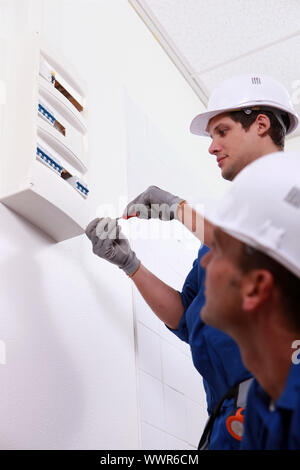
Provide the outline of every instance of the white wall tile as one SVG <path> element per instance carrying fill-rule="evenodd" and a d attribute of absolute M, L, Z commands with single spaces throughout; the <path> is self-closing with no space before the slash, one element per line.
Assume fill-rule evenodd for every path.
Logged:
<path fill-rule="evenodd" d="M 134 294 L 134 301 L 136 317 L 136 320 L 142 323 L 149 328 L 157 333 L 160 333 L 161 327 L 161 321 L 155 314 L 148 305 L 142 296 L 133 284 Z"/>
<path fill-rule="evenodd" d="M 196 448 L 191 445 L 187 442 L 180 440 L 173 436 L 168 434 L 166 434 L 166 449 L 169 450 L 195 450 Z"/>
<path fill-rule="evenodd" d="M 184 232 L 180 233 L 181 237 L 179 239 L 173 240 L 172 247 L 172 252 L 168 254 L 168 266 L 175 272 L 180 275 L 182 280 L 182 285 L 192 267 L 193 262 L 197 257 L 198 251 L 200 246 L 200 242 L 189 232 L 184 227 Z M 188 249 L 187 247 L 189 243 L 192 243 L 193 249 Z M 186 238 L 186 234 L 188 234 L 188 238 Z"/>
<path fill-rule="evenodd" d="M 138 367 L 144 371 L 160 380 L 162 376 L 161 356 L 160 345 L 160 339 L 158 335 L 154 332 L 139 322 L 137 322 L 137 343 L 138 363 Z"/>
<path fill-rule="evenodd" d="M 166 440 L 166 433 L 146 423 L 142 422 L 141 425 L 141 449 L 148 450 L 165 450 L 167 445 Z"/>
<path fill-rule="evenodd" d="M 163 374 L 164 382 L 171 387 L 181 392 L 181 393 L 185 393 L 187 387 L 184 383 L 186 374 L 184 369 L 186 364 L 185 360 L 186 358 L 183 353 L 172 345 L 162 340 L 161 348 L 162 346 L 162 360 Z"/>
<path fill-rule="evenodd" d="M 161 323 L 160 328 L 160 335 L 163 341 L 165 341 L 171 344 L 180 351 L 182 348 L 182 340 L 177 337 L 173 332 L 168 329 L 164 323 Z"/>
<path fill-rule="evenodd" d="M 163 387 L 162 383 L 158 380 L 147 374 L 142 371 L 139 371 L 139 386 L 140 406 L 140 410 L 141 420 L 153 425 L 154 426 L 163 429 L 164 425 L 164 408 Z"/>
<path fill-rule="evenodd" d="M 198 403 L 188 399 L 186 399 L 187 418 L 188 436 L 188 442 L 192 445 L 197 447 L 199 442 L 207 420 L 208 416 L 205 408 Z"/>
<path fill-rule="evenodd" d="M 177 273 L 169 264 L 169 256 L 165 256 L 160 258 L 160 267 L 157 273 L 157 276 L 165 283 L 170 286 L 174 289 L 180 291 L 182 290 L 183 283 L 184 281 L 183 276 Z"/>
<path fill-rule="evenodd" d="M 189 344 L 184 342 L 185 341 L 181 341 L 181 350 L 186 356 L 191 357 L 191 351 L 190 346 Z"/>
<path fill-rule="evenodd" d="M 168 433 L 173 435 L 182 440 L 187 440 L 188 435 L 187 428 L 187 415 L 185 403 L 185 399 L 184 395 L 174 390 L 166 385 L 164 385 L 164 392 L 165 414 L 165 429 Z"/>
<path fill-rule="evenodd" d="M 189 357 L 172 345 L 162 341 L 161 348 L 162 346 L 162 357 L 163 379 L 166 384 L 184 394 L 189 398 L 199 403 L 205 412 L 206 409 L 206 397 L 203 385 L 202 378 L 194 366 L 191 355 Z"/>
<path fill-rule="evenodd" d="M 155 247 L 155 242 L 159 243 L 159 240 L 152 240 L 152 237 L 156 235 L 153 231 L 153 221 L 147 221 L 133 218 L 130 222 L 131 240 L 131 245 L 135 252 L 137 256 L 141 261 L 144 266 L 152 272 L 156 273 L 155 272 L 157 265 L 155 258 L 157 254 Z"/>
<path fill-rule="evenodd" d="M 192 361 L 192 358 L 182 354 L 182 358 L 181 362 L 182 366 L 182 383 L 183 385 L 182 390 L 185 395 L 189 398 L 195 401 L 200 404 L 206 409 L 206 397 L 203 385 L 203 381 L 201 376 L 195 367 Z"/>

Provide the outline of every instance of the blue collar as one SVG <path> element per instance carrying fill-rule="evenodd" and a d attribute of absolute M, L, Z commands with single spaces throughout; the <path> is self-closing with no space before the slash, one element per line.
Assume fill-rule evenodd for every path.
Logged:
<path fill-rule="evenodd" d="M 275 409 L 278 408 L 292 410 L 299 406 L 300 390 L 300 365 L 292 364 L 290 368 L 286 383 L 283 392 L 275 403 Z M 259 396 L 263 408 L 267 407 L 268 409 L 271 400 L 270 397 L 256 380 L 252 386 L 254 391 L 256 389 L 257 398 Z"/>
<path fill-rule="evenodd" d="M 300 391 L 300 364 L 292 364 L 289 372 L 285 387 L 282 394 L 276 402 L 276 407 L 284 408 L 287 409 L 292 410 L 297 407 L 299 403 Z"/>

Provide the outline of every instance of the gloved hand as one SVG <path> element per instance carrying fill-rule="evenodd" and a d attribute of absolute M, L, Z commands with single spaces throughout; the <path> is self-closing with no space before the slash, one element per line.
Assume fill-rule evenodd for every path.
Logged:
<path fill-rule="evenodd" d="M 100 257 L 116 265 L 125 272 L 128 276 L 132 276 L 138 269 L 141 263 L 137 258 L 135 253 L 131 248 L 127 239 L 123 234 L 120 227 L 117 222 L 117 220 L 107 217 L 105 218 L 97 218 L 90 222 L 86 229 L 85 233 L 91 241 L 93 246 L 93 252 Z"/>
<path fill-rule="evenodd" d="M 127 205 L 123 214 L 123 217 L 127 217 L 136 212 L 138 218 L 145 219 L 150 219 L 150 218 L 163 220 L 167 221 L 176 219 L 176 214 L 179 203 L 185 200 L 155 186 L 150 186 L 147 190 L 142 193 L 133 200 Z"/>

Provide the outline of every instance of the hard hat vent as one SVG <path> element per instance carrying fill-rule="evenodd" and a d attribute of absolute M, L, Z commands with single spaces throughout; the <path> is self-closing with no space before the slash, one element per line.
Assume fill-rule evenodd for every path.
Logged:
<path fill-rule="evenodd" d="M 253 77 L 251 78 L 252 84 L 257 85 L 261 85 L 261 81 L 260 77 Z"/>
<path fill-rule="evenodd" d="M 284 199 L 284 201 L 297 208 L 300 208 L 300 190 L 299 188 L 294 186 L 289 192 Z"/>

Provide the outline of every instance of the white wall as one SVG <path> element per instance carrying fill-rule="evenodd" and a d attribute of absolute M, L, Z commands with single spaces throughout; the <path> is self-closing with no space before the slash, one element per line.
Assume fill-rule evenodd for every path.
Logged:
<path fill-rule="evenodd" d="M 27 222 L 1 206 L 1 335 L 6 347 L 6 364 L 0 366 L 2 398 L 0 404 L 1 421 L 0 426 L 0 445 L 2 449 L 79 448 L 137 448 L 137 425 L 136 396 L 131 307 L 131 293 L 126 281 L 112 269 L 101 266 L 89 256 L 90 248 L 83 237 L 56 245 Z M 126 399 L 126 408 L 120 398 Z"/>
<path fill-rule="evenodd" d="M 66 7 L 71 4 L 73 13 L 80 21 L 80 25 L 73 20 L 62 34 L 64 51 L 74 62 L 80 49 L 87 55 L 84 67 L 87 78 L 95 74 L 99 82 L 97 90 L 91 89 L 92 105 L 98 110 L 97 119 L 92 122 L 91 163 L 102 157 L 103 167 L 100 171 L 93 171 L 90 182 L 95 184 L 98 204 L 114 202 L 117 207 L 116 214 L 121 213 L 124 190 L 117 179 L 124 173 L 124 151 L 126 167 L 129 198 L 133 197 L 151 184 L 156 184 L 196 202 L 201 201 L 204 194 L 215 195 L 224 185 L 220 178 L 220 188 L 211 190 L 210 178 L 216 176 L 215 161 L 207 156 L 207 140 L 193 138 L 189 132 L 189 124 L 194 114 L 203 108 L 192 91 L 166 56 L 159 45 L 126 1 L 101 2 L 101 15 L 97 14 L 94 2 L 84 2 L 85 8 L 83 13 L 82 2 L 63 2 Z M 140 445 L 142 449 L 175 448 L 188 449 L 196 447 L 207 416 L 204 394 L 201 379 L 192 364 L 188 347 L 175 338 L 154 316 L 134 289 L 134 302 L 140 422 Z M 175 288 L 180 289 L 200 246 L 182 230 L 175 234 L 165 233 L 166 241 L 148 239 L 133 240 L 132 244 L 138 255 L 146 266 Z M 143 228 L 147 231 L 140 221 L 123 222 L 125 230 L 131 225 L 132 235 Z M 82 24 L 88 24 L 84 42 L 76 34 Z M 91 53 L 96 48 L 96 57 Z M 202 170 L 206 178 L 201 177 Z M 157 227 L 159 231 L 167 229 Z"/>
<path fill-rule="evenodd" d="M 160 448 L 190 448 L 196 445 L 206 415 L 201 382 L 191 363 L 188 349 L 161 326 L 132 288 L 130 281 L 119 270 L 95 257 L 91 252 L 89 241 L 84 236 L 57 244 L 18 216 L 1 205 L 2 294 L 3 318 L 0 338 L 6 344 L 6 365 L 0 365 L 2 391 L 0 435 L 0 448 Z M 91 218 L 101 213 L 101 205 L 108 204 L 119 214 L 126 201 L 149 184 L 158 184 L 189 198 L 199 198 L 209 184 L 207 179 L 200 181 L 194 171 L 198 164 L 201 145 L 200 140 L 193 139 L 188 132 L 189 121 L 200 108 L 198 100 L 128 3 L 124 0 L 105 1 L 87 0 L 31 0 L 26 3 L 1 1 L 1 21 L 6 24 L 6 34 L 21 33 L 37 29 L 75 65 L 87 83 L 89 100 L 89 182 L 91 190 L 88 208 Z M 184 244 L 173 238 L 169 243 L 155 241 L 156 273 L 179 290 L 196 252 L 189 249 L 190 239 Z M 141 146 L 136 145 L 140 135 L 129 127 L 142 115 L 149 132 Z M 138 255 L 146 263 L 152 240 L 133 241 Z M 135 167 L 137 153 L 131 158 L 130 141 L 140 152 L 140 173 L 136 178 Z M 174 375 L 174 361 L 182 363 L 182 373 Z M 158 369 L 146 363 L 156 356 Z M 147 339 L 156 344 L 149 352 Z M 208 164 L 206 174 L 216 171 Z M 134 322 L 137 344 L 134 350 Z M 139 131 L 146 130 L 141 124 Z M 151 154 L 145 155 L 151 147 Z"/>
<path fill-rule="evenodd" d="M 299 152 L 300 150 L 300 137 L 298 136 L 296 137 L 291 137 L 286 140 L 285 149 L 285 151 L 295 151 Z"/>
<path fill-rule="evenodd" d="M 6 343 L 6 364 L 0 364 L 1 399 L 0 404 L 0 448 L 5 449 L 117 449 L 134 449 L 139 447 L 137 398 L 131 285 L 125 276 L 108 263 L 103 263 L 91 253 L 90 243 L 85 236 L 56 244 L 34 227 L 1 205 L 0 209 L 1 227 L 1 323 L 0 339 Z M 99 44 L 104 41 L 103 30 L 91 31 L 89 26 L 95 16 L 102 22 L 111 22 L 100 2 L 27 2 L 27 10 L 24 0 L 17 2 L 0 2 L 1 21 L 10 23 L 9 33 L 30 29 L 31 7 L 40 3 L 42 18 L 42 30 L 67 56 L 72 49 L 70 60 L 77 66 L 88 83 L 90 102 L 90 143 L 91 147 L 90 174 L 92 194 L 88 209 L 92 218 L 100 201 L 117 199 L 119 192 L 126 195 L 125 147 L 122 135 L 123 120 L 121 116 L 122 101 L 113 87 L 106 87 L 101 79 L 104 70 L 109 68 L 109 54 L 103 55 L 100 50 L 94 61 L 95 38 Z M 116 139 L 110 120 L 114 111 L 116 115 L 115 123 Z M 103 172 L 116 173 L 112 180 Z M 76 7 L 70 12 L 71 3 Z"/>

